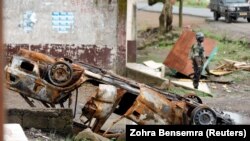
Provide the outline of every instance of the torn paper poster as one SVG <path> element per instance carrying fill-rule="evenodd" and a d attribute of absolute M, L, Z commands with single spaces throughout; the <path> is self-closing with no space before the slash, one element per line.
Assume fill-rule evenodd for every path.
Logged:
<path fill-rule="evenodd" d="M 35 24 L 36 22 L 37 24 L 37 17 L 35 12 L 31 11 L 27 11 L 23 14 L 23 18 L 20 24 L 19 23 L 19 27 L 23 28 L 24 31 L 28 33 L 29 32 L 31 32 Z"/>

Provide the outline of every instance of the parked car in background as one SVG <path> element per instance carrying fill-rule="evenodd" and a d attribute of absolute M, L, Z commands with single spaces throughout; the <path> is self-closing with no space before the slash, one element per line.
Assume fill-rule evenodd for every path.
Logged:
<path fill-rule="evenodd" d="M 247 19 L 248 22 L 250 22 L 250 3 L 247 1 L 249 0 L 210 0 L 210 2 L 209 6 L 210 10 L 214 13 L 214 18 L 217 22 L 220 17 L 225 17 L 226 22 L 229 23 L 231 23 L 233 19 L 234 20 L 236 21 L 239 17 L 243 17 L 241 18 Z"/>

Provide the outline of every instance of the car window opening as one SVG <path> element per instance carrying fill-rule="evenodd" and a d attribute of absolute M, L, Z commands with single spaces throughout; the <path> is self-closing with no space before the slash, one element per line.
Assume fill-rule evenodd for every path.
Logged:
<path fill-rule="evenodd" d="M 29 62 L 25 61 L 23 62 L 22 62 L 20 67 L 25 70 L 32 72 L 34 68 L 34 65 Z"/>

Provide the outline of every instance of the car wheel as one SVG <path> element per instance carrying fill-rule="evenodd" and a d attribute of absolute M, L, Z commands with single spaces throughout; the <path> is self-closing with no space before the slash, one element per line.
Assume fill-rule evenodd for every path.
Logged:
<path fill-rule="evenodd" d="M 219 17 L 220 17 L 218 13 L 219 12 L 214 12 L 214 20 L 217 21 L 218 21 Z"/>
<path fill-rule="evenodd" d="M 194 125 L 216 125 L 217 121 L 217 118 L 215 112 L 211 109 L 206 106 L 199 106 L 194 109 L 193 110 L 191 114 L 191 124 Z"/>
<path fill-rule="evenodd" d="M 237 21 L 238 19 L 238 17 L 236 15 L 235 17 L 231 17 L 231 21 Z"/>
<path fill-rule="evenodd" d="M 227 23 L 231 23 L 232 22 L 232 18 L 228 15 L 227 16 L 226 14 L 225 19 Z"/>
<path fill-rule="evenodd" d="M 247 21 L 250 22 L 250 18 L 247 18 Z"/>
<path fill-rule="evenodd" d="M 59 61 L 52 65 L 50 69 L 49 68 L 48 76 L 51 83 L 57 86 L 61 86 L 60 87 L 68 85 L 71 81 L 73 76 L 73 71 L 71 65 L 66 62 Z"/>

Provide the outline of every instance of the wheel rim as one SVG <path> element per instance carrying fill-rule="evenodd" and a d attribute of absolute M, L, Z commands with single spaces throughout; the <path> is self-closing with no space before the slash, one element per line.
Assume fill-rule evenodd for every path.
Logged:
<path fill-rule="evenodd" d="M 215 113 L 209 108 L 205 107 L 196 107 L 193 111 L 191 115 L 192 119 L 194 125 L 215 125 L 216 123 L 217 122 Z"/>
<path fill-rule="evenodd" d="M 73 73 L 72 69 L 69 64 L 68 64 L 64 62 L 57 62 L 50 68 L 49 73 L 49 78 L 52 83 L 57 86 L 64 86 L 68 84 L 69 84 L 69 83 L 72 79 L 72 73 Z"/>

